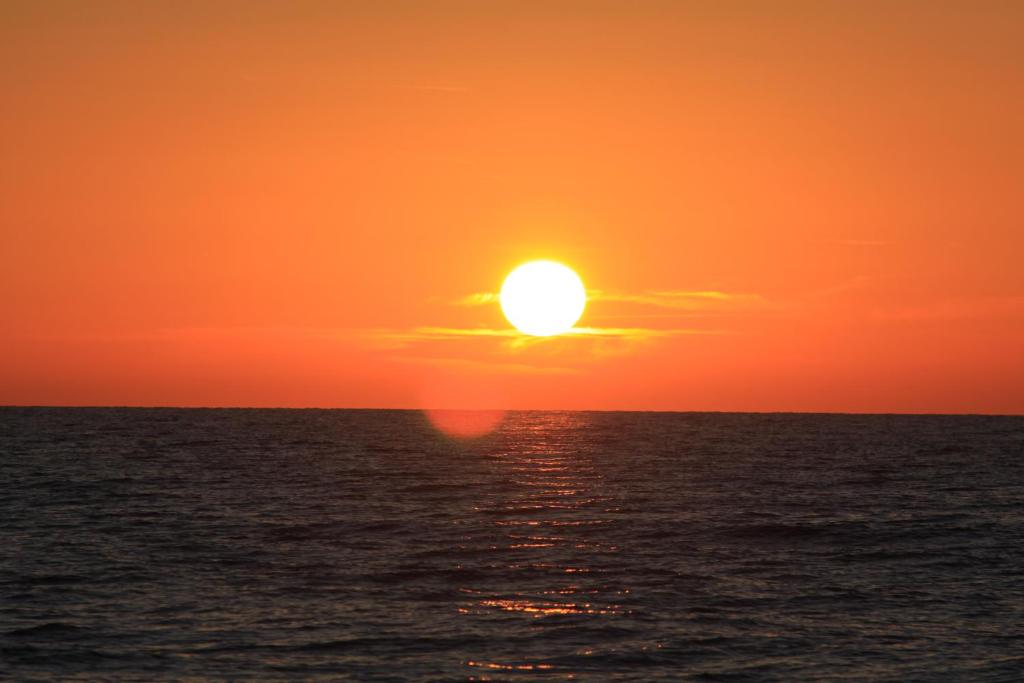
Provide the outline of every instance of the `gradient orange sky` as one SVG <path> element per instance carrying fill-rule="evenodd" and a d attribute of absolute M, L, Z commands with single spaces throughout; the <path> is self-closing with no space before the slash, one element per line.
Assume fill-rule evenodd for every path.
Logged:
<path fill-rule="evenodd" d="M 729 2 L 554 0 L 545 2 L 5 2 L 0 10 L 0 302 L 0 404 L 519 408 L 1024 413 L 1024 2 Z M 581 322 L 589 333 L 532 341 L 511 335 L 492 294 L 512 267 L 538 257 L 572 265 L 593 292 Z"/>

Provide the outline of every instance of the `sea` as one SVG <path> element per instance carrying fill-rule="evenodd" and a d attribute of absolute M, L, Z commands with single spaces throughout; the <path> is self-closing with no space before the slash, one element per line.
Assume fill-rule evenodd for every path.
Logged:
<path fill-rule="evenodd" d="M 606 412 L 508 412 L 475 438 L 454 436 L 423 412 L 379 410 L 2 408 L 0 412 L 0 679 L 16 681 L 565 681 L 1024 681 L 1024 417 Z"/>

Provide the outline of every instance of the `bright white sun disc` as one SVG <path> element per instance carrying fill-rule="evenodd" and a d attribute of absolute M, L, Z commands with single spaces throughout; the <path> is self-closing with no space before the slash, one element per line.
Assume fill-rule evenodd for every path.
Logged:
<path fill-rule="evenodd" d="M 535 336 L 552 336 L 570 330 L 582 314 L 586 303 L 586 293 L 582 282 L 575 272 L 562 264 L 551 261 L 534 261 L 519 266 L 506 277 L 500 293 L 500 301 L 503 312 L 511 324 L 523 333 Z"/>

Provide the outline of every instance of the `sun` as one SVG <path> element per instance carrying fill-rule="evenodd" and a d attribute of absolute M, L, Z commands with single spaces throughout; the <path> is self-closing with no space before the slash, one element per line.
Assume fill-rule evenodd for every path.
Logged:
<path fill-rule="evenodd" d="M 582 315 L 586 302 L 586 292 L 579 276 L 567 266 L 553 261 L 541 260 L 526 263 L 515 268 L 505 279 L 500 294 L 501 307 L 508 321 L 521 332 L 535 336 L 552 336 L 569 331 Z"/>

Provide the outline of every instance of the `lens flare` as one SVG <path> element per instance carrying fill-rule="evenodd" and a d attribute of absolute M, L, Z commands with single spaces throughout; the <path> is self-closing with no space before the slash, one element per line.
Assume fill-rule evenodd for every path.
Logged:
<path fill-rule="evenodd" d="M 461 439 L 472 439 L 484 436 L 492 432 L 501 423 L 506 413 L 501 410 L 469 410 L 447 409 L 429 409 L 424 412 L 435 429 L 450 437 Z"/>
<path fill-rule="evenodd" d="M 498 407 L 506 403 L 503 389 L 490 378 L 471 376 L 456 372 L 437 370 L 423 378 L 423 384 L 419 390 L 419 405 L 433 428 L 446 436 L 457 439 L 474 439 L 486 436 L 499 427 L 507 412 Z"/>

